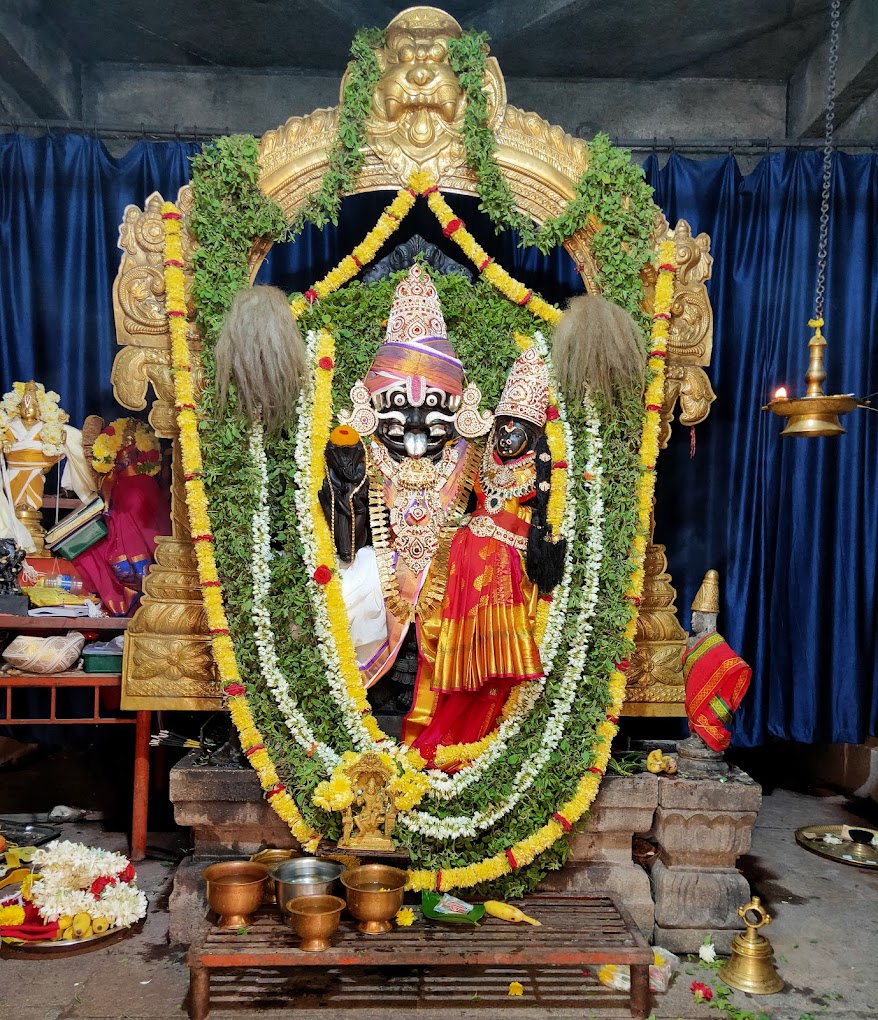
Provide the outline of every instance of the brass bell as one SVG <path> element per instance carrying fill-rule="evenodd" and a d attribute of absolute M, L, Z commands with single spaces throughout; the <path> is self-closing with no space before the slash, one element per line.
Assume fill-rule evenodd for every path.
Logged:
<path fill-rule="evenodd" d="M 736 911 L 747 927 L 746 933 L 736 935 L 732 943 L 730 960 L 718 971 L 718 978 L 732 988 L 752 994 L 762 995 L 780 992 L 784 986 L 784 982 L 777 972 L 773 960 L 773 950 L 769 941 L 757 933 L 759 928 L 771 922 L 771 918 L 757 897 L 755 896 L 747 903 Z M 755 915 L 756 921 L 751 921 L 749 915 Z"/>

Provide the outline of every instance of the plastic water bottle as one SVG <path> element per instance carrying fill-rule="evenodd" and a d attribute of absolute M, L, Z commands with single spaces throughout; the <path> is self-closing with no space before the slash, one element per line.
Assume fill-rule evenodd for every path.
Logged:
<path fill-rule="evenodd" d="M 83 593 L 83 585 L 80 578 L 69 575 L 57 574 L 43 576 L 41 580 L 42 585 L 47 588 L 54 588 L 63 590 L 69 593 L 77 595 Z"/>

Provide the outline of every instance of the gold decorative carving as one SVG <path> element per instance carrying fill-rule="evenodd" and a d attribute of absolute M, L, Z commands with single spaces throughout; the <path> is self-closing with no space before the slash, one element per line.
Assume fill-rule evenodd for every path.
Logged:
<path fill-rule="evenodd" d="M 446 39 L 460 34 L 460 25 L 443 10 L 417 6 L 401 13 L 388 26 L 385 47 L 377 54 L 382 71 L 367 123 L 365 161 L 355 186 L 355 193 L 398 189 L 415 169 L 428 168 L 440 178 L 443 191 L 477 196 L 476 178 L 466 166 L 459 134 L 465 99 L 448 61 Z M 179 468 L 175 458 L 173 514 L 175 543 L 165 542 L 146 583 L 148 594 L 132 625 L 130 644 L 137 652 L 126 657 L 126 685 L 141 682 L 138 695 L 127 697 L 132 707 L 168 708 L 179 691 L 182 703 L 200 699 L 199 708 L 217 695 L 212 673 L 196 648 L 206 651 L 204 620 L 194 574 L 180 559 L 191 556 Z M 151 384 L 156 394 L 149 417 L 160 436 L 175 437 L 173 394 L 161 269 L 163 242 L 160 217 L 161 195 L 152 194 L 142 210 L 129 206 L 120 229 L 122 261 L 113 292 L 118 341 L 122 346 L 113 368 L 114 390 L 122 406 L 142 410 Z M 514 194 L 519 208 L 539 224 L 563 212 L 588 162 L 588 145 L 537 115 L 508 105 L 503 77 L 497 61 L 489 57 L 485 79 L 491 122 L 497 141 L 496 159 Z M 672 231 L 678 268 L 670 329 L 662 443 L 666 444 L 674 409 L 679 404 L 683 424 L 702 422 L 714 396 L 702 367 L 709 364 L 712 339 L 712 315 L 705 284 L 710 275 L 709 237 L 693 236 L 688 224 L 681 220 Z M 337 132 L 338 107 L 293 118 L 262 136 L 259 149 L 260 185 L 264 193 L 278 202 L 289 220 L 321 182 Z M 661 546 L 649 546 L 635 673 L 645 646 L 675 622 L 672 591 Z M 670 678 L 670 646 L 646 663 L 630 685 L 628 711 L 643 714 L 681 714 L 682 689 L 666 700 L 653 694 L 639 702 L 640 691 L 678 691 Z M 148 653 L 147 637 L 170 642 L 181 640 L 185 627 L 194 647 L 174 652 L 180 677 L 171 690 L 148 695 L 155 682 L 140 664 Z M 600 293 L 593 251 L 594 235 L 601 225 L 594 220 L 564 244 L 590 293 Z M 271 243 L 257 239 L 249 257 L 251 283 Z M 653 307 L 654 270 L 644 270 L 644 309 Z M 187 186 L 177 196 L 186 226 L 193 199 Z M 186 229 L 182 237 L 189 281 L 194 240 Z M 656 213 L 655 243 L 670 234 L 666 219 Z M 190 338 L 196 347 L 200 338 L 190 326 Z"/>
<path fill-rule="evenodd" d="M 384 764 L 376 753 L 364 753 L 344 771 L 350 782 L 353 792 L 354 801 L 342 812 L 343 834 L 337 845 L 339 849 L 348 849 L 376 851 L 394 851 L 395 844 L 391 836 L 397 818 L 397 809 L 388 787 L 393 775 L 391 768 Z"/>
<path fill-rule="evenodd" d="M 675 602 L 676 593 L 670 582 L 664 546 L 650 542 L 647 548 L 644 566 L 645 576 L 635 637 L 635 650 L 626 673 L 626 702 L 622 713 L 626 715 L 658 714 L 655 710 L 659 704 L 664 708 L 661 714 L 683 715 L 684 688 L 682 672 L 682 657 L 685 651 L 687 635 L 677 619 Z M 652 710 L 644 713 L 643 706 L 652 706 Z M 651 523 L 651 539 L 654 528 L 654 519 Z"/>

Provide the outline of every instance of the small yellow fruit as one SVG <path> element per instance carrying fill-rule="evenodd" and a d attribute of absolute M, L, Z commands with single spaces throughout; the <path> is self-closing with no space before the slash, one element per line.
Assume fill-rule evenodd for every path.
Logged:
<path fill-rule="evenodd" d="M 73 917 L 70 915 L 63 915 L 58 918 L 58 923 L 60 931 L 64 931 L 72 926 L 73 922 Z"/>
<path fill-rule="evenodd" d="M 91 932 L 91 916 L 84 912 L 79 912 L 74 916 L 72 924 L 73 938 L 81 938 L 85 936 L 86 931 Z"/>
<path fill-rule="evenodd" d="M 523 921 L 535 926 L 541 926 L 541 922 L 532 918 L 525 914 L 518 908 L 512 905 L 500 901 L 488 900 L 483 904 L 487 913 L 504 920 L 516 923 Z"/>
<path fill-rule="evenodd" d="M 649 772 L 655 774 L 661 773 L 665 769 L 664 760 L 664 755 L 660 749 L 655 749 L 648 754 L 646 761 L 646 767 Z"/>
<path fill-rule="evenodd" d="M 670 775 L 676 774 L 678 770 L 678 765 L 676 760 L 670 756 L 664 756 L 663 759 L 664 770 Z"/>
<path fill-rule="evenodd" d="M 93 919 L 91 927 L 94 934 L 102 934 L 108 930 L 110 926 L 109 921 L 106 917 L 98 917 Z"/>
<path fill-rule="evenodd" d="M 63 931 L 62 940 L 69 941 L 74 941 L 77 937 L 75 934 L 73 926 L 72 925 Z"/>

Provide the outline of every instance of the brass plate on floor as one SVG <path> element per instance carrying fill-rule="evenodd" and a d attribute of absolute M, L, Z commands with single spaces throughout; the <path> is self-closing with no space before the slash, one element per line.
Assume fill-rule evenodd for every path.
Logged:
<path fill-rule="evenodd" d="M 864 826 L 834 825 L 811 825 L 797 829 L 795 834 L 796 842 L 805 849 L 825 858 L 846 864 L 867 868 L 878 871 L 878 845 L 873 845 L 872 840 L 878 839 L 878 831 Z M 825 842 L 826 835 L 841 840 L 841 842 Z"/>

